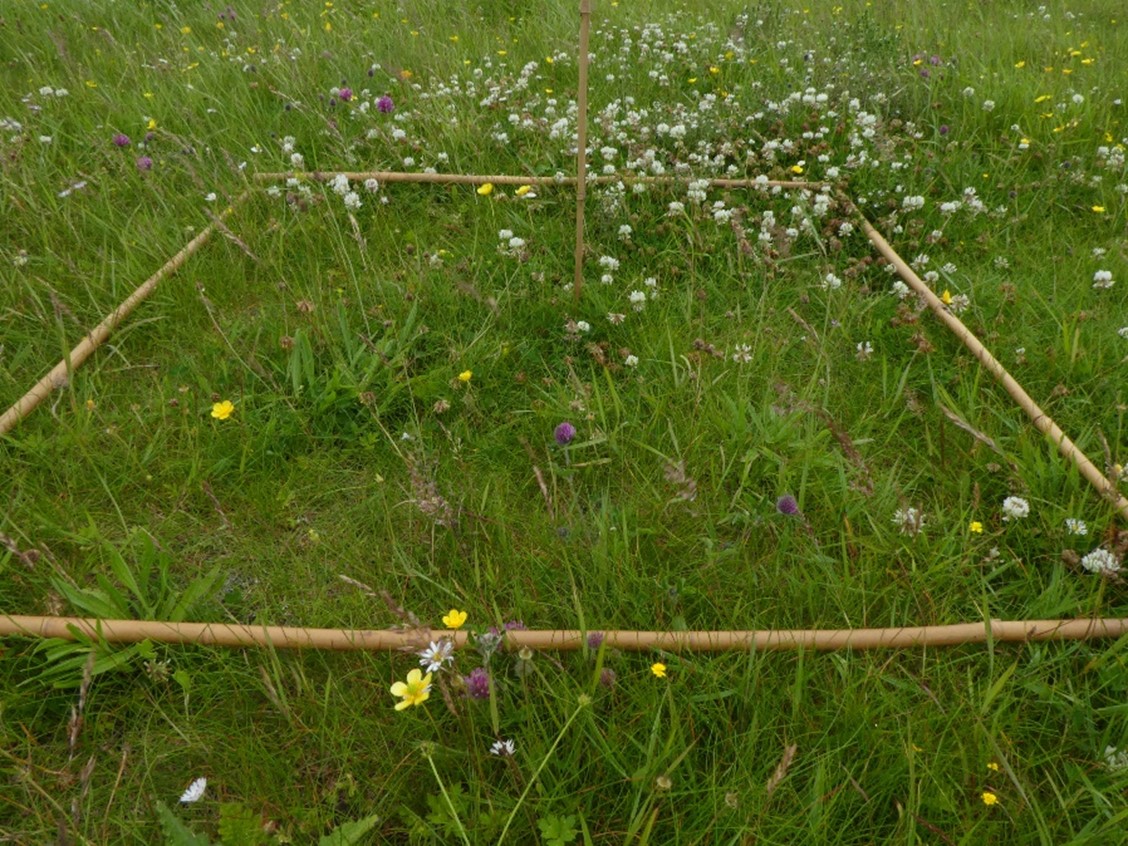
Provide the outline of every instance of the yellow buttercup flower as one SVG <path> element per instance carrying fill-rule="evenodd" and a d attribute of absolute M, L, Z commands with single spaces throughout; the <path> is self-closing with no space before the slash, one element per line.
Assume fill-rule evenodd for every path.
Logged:
<path fill-rule="evenodd" d="M 790 170 L 793 174 L 800 175 L 804 172 L 804 168 L 801 165 L 798 164 L 791 166 Z"/>
<path fill-rule="evenodd" d="M 442 617 L 443 624 L 449 629 L 459 629 L 464 625 L 468 618 L 468 613 L 457 609 L 451 609 L 448 613 Z"/>
<path fill-rule="evenodd" d="M 492 183 L 487 182 L 483 184 L 477 189 L 477 193 L 482 196 L 489 196 L 492 192 L 494 187 Z"/>
<path fill-rule="evenodd" d="M 463 383 L 469 383 L 471 380 L 473 375 L 471 370 L 466 370 L 461 372 L 458 376 L 458 380 Z"/>
<path fill-rule="evenodd" d="M 968 530 L 972 533 L 977 534 L 983 533 L 984 529 L 982 522 L 973 520 L 969 524 Z"/>
<path fill-rule="evenodd" d="M 532 185 L 520 185 L 515 191 L 515 196 L 522 197 L 526 195 L 530 192 Z"/>
<path fill-rule="evenodd" d="M 233 403 L 227 399 L 213 404 L 211 412 L 212 417 L 219 420 L 225 420 L 229 418 L 233 412 L 235 407 Z"/>
<path fill-rule="evenodd" d="M 1103 206 L 1099 205 L 1092 205 L 1091 210 L 1095 213 L 1104 213 L 1107 209 Z"/>
<path fill-rule="evenodd" d="M 656 663 L 652 664 L 650 669 L 654 676 L 658 678 L 667 678 L 667 666 L 660 662 Z"/>
<path fill-rule="evenodd" d="M 952 296 L 949 290 L 945 289 L 941 295 L 940 300 L 946 305 L 950 305 L 952 302 Z"/>
<path fill-rule="evenodd" d="M 416 668 L 408 672 L 406 682 L 395 682 L 390 689 L 391 693 L 395 696 L 399 697 L 403 700 L 395 705 L 395 710 L 400 711 L 412 706 L 420 705 L 428 699 L 430 694 L 431 673 L 423 675 L 420 669 Z"/>
<path fill-rule="evenodd" d="M 998 804 L 998 799 L 997 795 L 990 791 L 986 791 L 982 793 L 981 797 L 984 804 L 989 807 Z"/>

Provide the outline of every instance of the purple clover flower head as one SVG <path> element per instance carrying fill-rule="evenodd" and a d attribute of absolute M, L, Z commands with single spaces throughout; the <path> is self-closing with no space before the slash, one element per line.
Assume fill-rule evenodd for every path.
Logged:
<path fill-rule="evenodd" d="M 603 642 L 604 638 L 604 632 L 589 632 L 586 641 L 588 648 L 594 651 L 599 649 Z"/>
<path fill-rule="evenodd" d="M 611 690 L 615 685 L 617 674 L 613 669 L 605 667 L 600 671 L 599 682 L 600 686 Z"/>
<path fill-rule="evenodd" d="M 353 94 L 352 89 L 345 87 L 339 89 L 339 93 L 338 95 L 341 101 L 346 102 L 351 101 Z"/>
<path fill-rule="evenodd" d="M 799 507 L 797 501 L 793 495 L 789 494 L 785 494 L 776 501 L 776 508 L 779 513 L 784 515 L 791 516 L 799 514 Z"/>
<path fill-rule="evenodd" d="M 391 97 L 387 95 L 382 95 L 376 102 L 377 110 L 382 113 L 391 113 L 394 109 L 394 103 Z"/>
<path fill-rule="evenodd" d="M 554 435 L 557 444 L 564 446 L 570 443 L 574 438 L 576 434 L 576 429 L 570 422 L 566 421 L 561 423 L 555 428 Z"/>
<path fill-rule="evenodd" d="M 511 631 L 523 631 L 528 629 L 522 620 L 511 620 L 504 623 L 504 629 L 506 632 Z"/>
<path fill-rule="evenodd" d="M 484 668 L 480 667 L 473 670 L 468 676 L 464 677 L 464 681 L 466 685 L 467 695 L 472 699 L 480 700 L 489 698 L 490 692 L 490 677 L 488 671 Z"/>
<path fill-rule="evenodd" d="M 941 136 L 946 136 L 950 132 L 950 128 L 947 124 L 943 124 L 939 126 L 938 131 Z"/>
<path fill-rule="evenodd" d="M 131 143 L 131 139 L 126 135 L 122 133 L 116 133 L 112 138 L 112 143 L 117 147 L 121 148 L 128 147 Z"/>
<path fill-rule="evenodd" d="M 153 164 L 152 158 L 146 155 L 142 155 L 136 159 L 136 166 L 139 171 L 144 172 L 151 171 Z"/>

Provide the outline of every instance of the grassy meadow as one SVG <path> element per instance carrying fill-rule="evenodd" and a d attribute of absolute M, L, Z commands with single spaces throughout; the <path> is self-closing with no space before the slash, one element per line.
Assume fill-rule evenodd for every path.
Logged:
<path fill-rule="evenodd" d="M 807 3 L 592 0 L 588 172 L 624 177 L 588 188 L 583 297 L 572 297 L 575 189 L 292 180 L 255 181 L 256 172 L 391 170 L 550 176 L 575 174 L 578 2 L 358 0 L 203 3 L 48 0 L 0 8 L 0 408 L 8 407 L 141 282 L 214 219 L 224 226 L 43 404 L 0 442 L 0 612 L 361 628 L 432 627 L 430 654 L 300 653 L 4 639 L 0 646 L 0 842 L 27 844 L 1053 844 L 1113 844 L 1128 823 L 1128 641 L 978 646 L 868 653 L 630 654 L 607 648 L 600 631 L 903 626 L 1021 618 L 1128 616 L 1117 516 L 868 245 L 854 203 L 1093 460 L 1119 482 L 1128 458 L 1128 105 L 1128 12 L 1119 0 Z M 583 652 L 521 654 L 505 648 L 505 631 L 523 627 L 591 632 Z M 708 178 L 760 176 L 833 182 L 835 190 L 719 189 Z M 475 647 L 447 655 L 441 633 L 454 624 L 474 633 Z M 672 184 L 637 184 L 635 175 L 680 177 Z"/>

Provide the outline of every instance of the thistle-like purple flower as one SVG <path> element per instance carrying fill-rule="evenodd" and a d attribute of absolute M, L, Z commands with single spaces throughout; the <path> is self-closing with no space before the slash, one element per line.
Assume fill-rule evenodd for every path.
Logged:
<path fill-rule="evenodd" d="M 799 507 L 797 501 L 793 495 L 789 494 L 785 494 L 777 500 L 776 505 L 777 511 L 783 515 L 792 516 L 799 514 Z"/>
<path fill-rule="evenodd" d="M 382 113 L 391 113 L 394 109 L 394 103 L 391 97 L 387 95 L 382 95 L 376 102 L 377 110 Z"/>
<path fill-rule="evenodd" d="M 350 101 L 352 99 L 353 93 L 350 88 L 345 87 L 339 89 L 338 95 L 341 101 L 346 102 Z"/>
<path fill-rule="evenodd" d="M 587 636 L 586 642 L 589 649 L 594 651 L 599 649 L 604 639 L 604 632 L 590 632 Z"/>
<path fill-rule="evenodd" d="M 152 170 L 153 162 L 152 158 L 146 155 L 142 155 L 136 159 L 136 166 L 138 170 L 144 172 Z"/>
<path fill-rule="evenodd" d="M 467 695 L 472 699 L 488 699 L 490 694 L 490 677 L 488 671 L 484 668 L 478 667 L 467 676 L 463 678 L 466 684 Z"/>
<path fill-rule="evenodd" d="M 121 148 L 128 147 L 131 143 L 131 139 L 126 135 L 122 133 L 116 133 L 111 140 L 114 146 Z"/>
<path fill-rule="evenodd" d="M 569 444 L 574 438 L 576 434 L 576 429 L 570 422 L 566 421 L 561 423 L 555 428 L 554 437 L 557 443 L 562 446 Z"/>

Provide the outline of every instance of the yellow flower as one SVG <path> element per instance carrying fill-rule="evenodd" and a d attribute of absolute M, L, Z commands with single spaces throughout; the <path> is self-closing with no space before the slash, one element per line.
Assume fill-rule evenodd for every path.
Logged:
<path fill-rule="evenodd" d="M 688 79 L 688 84 L 693 84 L 697 82 L 697 78 L 696 77 L 692 77 Z"/>
<path fill-rule="evenodd" d="M 940 300 L 946 305 L 950 305 L 952 302 L 952 296 L 949 290 L 945 289 L 941 295 Z"/>
<path fill-rule="evenodd" d="M 442 621 L 445 626 L 450 629 L 459 629 L 464 625 L 468 617 L 467 612 L 452 608 L 448 613 L 442 617 Z"/>
<path fill-rule="evenodd" d="M 997 795 L 990 791 L 986 791 L 982 793 L 981 797 L 984 804 L 989 807 L 998 803 L 998 799 Z"/>
<path fill-rule="evenodd" d="M 150 118 L 147 123 L 146 130 L 152 131 L 157 128 L 157 124 L 156 119 Z"/>
<path fill-rule="evenodd" d="M 1099 205 L 1092 205 L 1091 210 L 1095 213 L 1104 213 L 1107 209 L 1103 206 Z"/>
<path fill-rule="evenodd" d="M 994 762 L 990 762 L 986 765 L 989 770 L 996 772 L 999 772 L 1000 768 L 998 763 Z"/>
<path fill-rule="evenodd" d="M 984 529 L 982 522 L 973 520 L 969 524 L 968 528 L 969 532 L 975 534 L 979 534 L 983 533 Z"/>
<path fill-rule="evenodd" d="M 190 26 L 183 26 L 180 31 L 183 35 L 187 35 L 191 33 L 192 31 Z"/>
<path fill-rule="evenodd" d="M 531 189 L 531 185 L 520 185 L 515 191 L 515 196 L 522 197 L 529 193 Z"/>
<path fill-rule="evenodd" d="M 212 417 L 219 420 L 225 420 L 229 418 L 233 412 L 235 407 L 233 403 L 227 399 L 213 404 L 211 412 Z"/>
<path fill-rule="evenodd" d="M 654 676 L 658 678 L 667 678 L 667 666 L 660 662 L 652 664 L 650 669 Z"/>
<path fill-rule="evenodd" d="M 399 697 L 403 700 L 395 705 L 395 710 L 399 711 L 411 706 L 420 705 L 428 699 L 430 694 L 430 684 L 432 677 L 431 673 L 423 676 L 420 669 L 416 668 L 408 672 L 406 682 L 395 682 L 390 689 L 391 693 L 395 696 Z"/>
<path fill-rule="evenodd" d="M 1047 94 L 1043 94 L 1035 98 L 1034 102 L 1037 104 L 1047 101 L 1051 99 L 1051 95 Z"/>
<path fill-rule="evenodd" d="M 800 175 L 805 171 L 802 166 L 798 164 L 795 165 L 791 166 L 790 170 L 793 174 Z"/>
<path fill-rule="evenodd" d="M 458 376 L 459 381 L 465 384 L 470 382 L 473 374 L 471 370 L 466 370 L 461 372 Z"/>
<path fill-rule="evenodd" d="M 709 66 L 709 74 L 715 75 L 720 73 L 720 68 L 716 66 Z"/>
<path fill-rule="evenodd" d="M 487 182 L 478 187 L 477 193 L 482 196 L 487 196 L 491 194 L 494 187 L 492 183 Z"/>
<path fill-rule="evenodd" d="M 1018 69 L 1024 68 L 1026 64 L 1024 60 L 1023 60 L 1016 63 L 1015 63 L 1014 67 Z"/>

